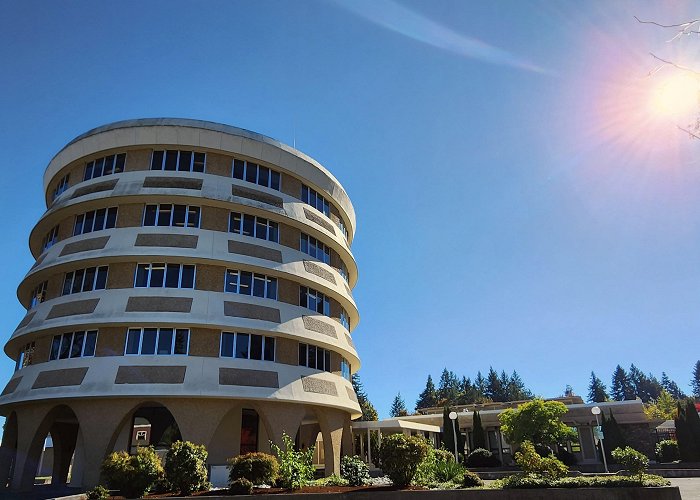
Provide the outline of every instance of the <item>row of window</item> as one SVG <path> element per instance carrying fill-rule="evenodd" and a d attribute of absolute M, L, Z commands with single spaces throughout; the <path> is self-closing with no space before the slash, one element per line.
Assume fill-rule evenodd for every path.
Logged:
<path fill-rule="evenodd" d="M 233 357 L 243 359 L 247 359 L 271 361 L 275 361 L 275 338 L 256 334 L 223 332 L 222 331 L 220 345 L 220 357 Z"/>
<path fill-rule="evenodd" d="M 48 285 L 48 281 L 44 281 L 38 285 L 32 290 L 31 295 L 30 304 L 30 308 L 32 308 L 46 300 L 46 296 Z"/>
<path fill-rule="evenodd" d="M 172 204 L 160 204 L 158 205 L 146 205 L 144 211 L 143 226 L 163 226 L 200 228 L 200 207 L 195 206 Z"/>
<path fill-rule="evenodd" d="M 83 181 L 85 181 L 99 177 L 123 172 L 124 170 L 126 158 L 126 153 L 119 153 L 121 154 L 111 155 L 88 162 L 85 167 Z"/>
<path fill-rule="evenodd" d="M 235 212 L 231 212 L 229 219 L 229 232 L 257 238 L 274 242 L 279 244 L 279 224 L 269 219 L 252 215 Z"/>
<path fill-rule="evenodd" d="M 189 355 L 190 329 L 149 327 L 147 328 L 131 328 L 127 330 L 124 355 Z M 235 332 L 222 332 L 220 340 L 220 357 L 269 361 L 275 362 L 275 338 L 263 335 Z M 97 329 L 64 333 L 53 336 L 49 359 L 53 360 L 95 356 L 98 333 Z M 298 351 L 299 355 L 298 365 L 329 372 L 332 371 L 331 350 L 300 342 Z M 31 342 L 21 347 L 15 370 L 31 365 L 36 343 Z M 348 361 L 341 357 L 340 368 L 341 375 L 349 380 L 352 371 Z"/>
<path fill-rule="evenodd" d="M 226 270 L 225 292 L 229 292 L 277 300 L 277 278 L 267 276 L 263 274 L 253 273 L 248 271 L 230 270 Z"/>
<path fill-rule="evenodd" d="M 74 226 L 73 236 L 89 233 L 91 232 L 115 228 L 118 210 L 117 206 L 109 208 L 104 208 L 86 212 L 85 214 L 77 215 Z"/>
<path fill-rule="evenodd" d="M 95 290 L 105 289 L 107 280 L 108 266 L 101 266 L 97 267 L 90 267 L 66 273 L 63 284 L 62 295 L 66 295 Z"/>
<path fill-rule="evenodd" d="M 205 172 L 206 154 L 190 151 L 169 150 L 165 151 L 153 151 L 151 163 L 151 170 L 179 171 L 200 172 Z"/>
<path fill-rule="evenodd" d="M 172 264 L 158 263 L 151 263 L 147 264 L 138 264 L 136 269 L 134 287 L 167 288 L 194 288 L 195 272 L 195 265 Z"/>
<path fill-rule="evenodd" d="M 181 150 L 154 150 L 151 157 L 151 170 L 176 171 L 198 172 L 203 173 L 206 169 L 206 153 Z M 281 173 L 275 170 L 246 160 L 234 159 L 232 163 L 232 177 L 279 191 L 281 187 Z M 98 177 L 124 172 L 126 160 L 126 153 L 120 153 L 96 159 L 86 163 L 84 173 L 83 182 Z M 325 197 L 306 185 L 302 185 L 301 194 L 301 200 L 318 210 L 330 218 L 330 204 Z M 52 200 L 69 188 L 69 174 L 60 179 L 52 195 Z M 349 235 L 344 224 L 341 220 L 337 225 L 347 239 Z"/>

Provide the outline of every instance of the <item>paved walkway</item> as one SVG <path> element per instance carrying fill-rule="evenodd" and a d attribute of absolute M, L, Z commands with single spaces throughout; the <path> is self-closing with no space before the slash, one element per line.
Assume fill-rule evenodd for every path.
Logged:
<path fill-rule="evenodd" d="M 670 478 L 671 484 L 679 487 L 681 494 L 683 500 L 700 500 L 700 478 L 696 477 L 692 478 Z"/>

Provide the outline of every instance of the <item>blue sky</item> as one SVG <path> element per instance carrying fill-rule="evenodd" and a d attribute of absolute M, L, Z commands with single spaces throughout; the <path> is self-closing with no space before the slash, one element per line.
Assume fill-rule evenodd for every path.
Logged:
<path fill-rule="evenodd" d="M 667 43 L 669 33 L 636 22 L 632 16 L 671 23 L 696 17 L 691 2 L 556 2 L 370 1 L 44 2 L 4 0 L 1 4 L 5 23 L 0 35 L 0 142 L 5 180 L 0 186 L 5 264 L 1 269 L 0 326 L 7 338 L 24 315 L 14 290 L 32 263 L 27 244 L 29 230 L 43 212 L 42 173 L 49 160 L 66 142 L 90 128 L 121 119 L 162 116 L 206 119 L 254 130 L 296 146 L 328 167 L 346 188 L 357 210 L 358 232 L 353 248 L 361 270 L 355 293 L 362 319 L 353 336 L 364 364 L 360 376 L 380 415 L 387 416 L 391 400 L 399 390 L 411 408 L 429 373 L 438 378 L 443 366 L 472 378 L 478 370 L 517 370 L 529 388 L 543 396 L 559 396 L 567 383 L 584 395 L 592 369 L 608 384 L 616 363 L 659 375 L 664 371 L 687 391 L 693 365 L 700 357 L 700 144 L 677 131 L 673 120 L 653 116 L 648 105 L 651 89 L 672 73 L 668 68 L 646 78 L 655 65 L 649 51 L 700 68 L 697 38 Z M 8 380 L 14 365 L 6 358 L 0 362 L 0 379 Z"/>

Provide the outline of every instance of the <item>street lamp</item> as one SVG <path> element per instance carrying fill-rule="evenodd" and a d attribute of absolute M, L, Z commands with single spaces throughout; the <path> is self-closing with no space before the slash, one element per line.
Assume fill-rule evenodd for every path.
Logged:
<path fill-rule="evenodd" d="M 601 446 L 601 450 L 604 464 L 605 472 L 607 473 L 609 472 L 607 464 L 606 456 L 604 446 L 604 436 L 602 430 L 600 426 L 599 419 L 598 415 L 601 413 L 601 409 L 597 406 L 591 408 L 592 413 L 596 418 L 596 422 L 597 426 L 600 430 L 600 436 L 599 438 Z"/>
<path fill-rule="evenodd" d="M 452 421 L 453 427 L 454 442 L 455 452 L 454 450 L 455 455 L 455 459 L 456 463 L 459 463 L 458 451 L 458 447 L 456 431 L 456 425 L 457 413 L 453 411 L 449 413 L 449 417 Z"/>

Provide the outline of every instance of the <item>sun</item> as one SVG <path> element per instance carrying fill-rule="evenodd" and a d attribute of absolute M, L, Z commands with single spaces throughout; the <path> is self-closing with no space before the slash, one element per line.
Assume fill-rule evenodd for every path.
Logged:
<path fill-rule="evenodd" d="M 655 88 L 653 89 L 650 104 L 652 114 L 662 117 L 677 118 L 697 112 L 699 107 L 700 86 L 698 77 L 687 74 L 677 74 L 668 78 Z"/>

